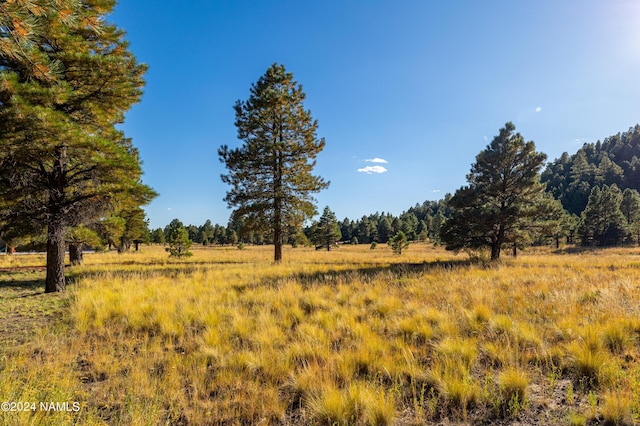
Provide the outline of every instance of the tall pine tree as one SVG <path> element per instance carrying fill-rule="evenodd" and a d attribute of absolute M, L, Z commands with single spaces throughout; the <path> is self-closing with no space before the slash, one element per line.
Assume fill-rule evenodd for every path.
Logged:
<path fill-rule="evenodd" d="M 251 86 L 249 100 L 236 102 L 235 109 L 238 138 L 244 142 L 240 148 L 231 149 L 225 145 L 218 149 L 220 160 L 227 166 L 228 174 L 221 176 L 223 182 L 232 185 L 225 198 L 230 207 L 235 207 L 231 221 L 242 218 L 245 231 L 270 232 L 274 246 L 274 261 L 280 263 L 287 229 L 299 229 L 304 221 L 316 214 L 315 201 L 311 194 L 326 188 L 330 184 L 312 173 L 316 156 L 324 147 L 325 141 L 316 137 L 317 121 L 312 119 L 310 111 L 304 109 L 305 93 L 283 65 L 273 64 L 259 80 Z"/>
<path fill-rule="evenodd" d="M 334 212 L 331 211 L 327 205 L 323 211 L 323 213 L 318 221 L 313 224 L 310 230 L 310 239 L 317 248 L 326 248 L 327 251 L 330 251 L 342 237 L 339 224 Z"/>
<path fill-rule="evenodd" d="M 115 0 L 33 0 L 26 2 L 0 2 L 0 201 L 0 226 L 11 228 L 27 222 L 34 229 L 47 227 L 47 259 L 46 292 L 64 291 L 65 228 L 94 221 L 122 200 L 135 201 L 139 206 L 148 202 L 156 193 L 140 182 L 141 169 L 137 151 L 116 125 L 122 122 L 125 112 L 140 99 L 146 67 L 138 63 L 124 40 L 124 32 L 105 20 L 115 5 Z"/>
<path fill-rule="evenodd" d="M 535 206 L 544 187 L 539 181 L 539 172 L 546 158 L 545 154 L 536 152 L 533 141 L 526 142 L 520 134 L 515 132 L 515 126 L 508 121 L 505 126 L 486 148 L 478 154 L 467 178 L 468 186 L 458 189 L 449 203 L 453 210 L 452 215 L 444 224 L 441 231 L 441 238 L 448 250 L 477 249 L 488 247 L 491 251 L 491 260 L 499 259 L 502 247 L 507 243 L 516 243 L 528 220 L 537 216 L 537 210 Z"/>
<path fill-rule="evenodd" d="M 620 210 L 623 200 L 623 192 L 614 184 L 610 186 L 604 184 L 601 188 L 597 186 L 593 187 L 586 207 L 581 216 L 581 221 L 579 229 L 580 236 L 584 245 L 589 245 L 594 243 L 600 246 L 614 245 L 622 243 L 627 233 L 627 220 L 624 213 Z"/>

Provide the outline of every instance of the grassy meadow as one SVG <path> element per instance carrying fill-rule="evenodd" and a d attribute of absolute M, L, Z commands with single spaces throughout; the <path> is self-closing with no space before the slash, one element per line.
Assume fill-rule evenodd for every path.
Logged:
<path fill-rule="evenodd" d="M 0 256 L 0 394 L 3 402 L 80 402 L 80 411 L 29 410 L 25 412 L 0 412 L 0 424 L 170 425 L 291 425 L 550 424 L 640 424 L 640 248 L 561 252 L 531 249 L 515 258 L 506 256 L 498 266 L 467 262 L 467 255 L 456 256 L 432 245 L 414 244 L 401 256 L 394 256 L 388 247 L 342 246 L 332 252 L 285 248 L 283 264 L 272 264 L 272 247 L 197 248 L 188 260 L 170 260 L 162 248 L 142 246 L 140 252 L 124 254 L 106 253 L 85 254 L 85 265 L 68 269 L 70 285 L 67 294 L 43 294 L 44 256 Z"/>

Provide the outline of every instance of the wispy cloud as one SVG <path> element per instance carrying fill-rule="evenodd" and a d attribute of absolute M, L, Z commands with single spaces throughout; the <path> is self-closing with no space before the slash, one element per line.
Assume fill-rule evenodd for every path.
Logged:
<path fill-rule="evenodd" d="M 357 171 L 363 173 L 371 174 L 374 173 L 378 173 L 378 174 L 387 172 L 388 171 L 385 167 L 381 166 L 366 166 L 366 167 L 358 169 Z"/>
<path fill-rule="evenodd" d="M 389 162 L 381 158 L 375 157 L 375 158 L 363 160 L 366 162 L 377 163 L 383 163 L 385 164 Z"/>
<path fill-rule="evenodd" d="M 542 111 L 542 107 L 539 107 L 539 106 L 535 108 L 535 112 L 538 113 Z"/>

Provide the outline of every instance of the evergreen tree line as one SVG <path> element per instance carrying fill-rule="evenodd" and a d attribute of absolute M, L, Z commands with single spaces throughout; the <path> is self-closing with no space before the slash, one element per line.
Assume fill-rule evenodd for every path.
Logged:
<path fill-rule="evenodd" d="M 573 155 L 564 152 L 559 158 L 549 163 L 541 175 L 541 182 L 546 184 L 546 190 L 562 203 L 563 208 L 572 216 L 571 224 L 572 230 L 583 245 L 608 246 L 626 244 L 640 244 L 639 222 L 640 218 L 640 147 L 640 124 L 627 130 L 594 143 L 586 143 Z"/>
<path fill-rule="evenodd" d="M 379 212 L 354 220 L 345 217 L 342 221 L 335 220 L 335 215 L 327 206 L 319 219 L 303 229 L 302 233 L 295 229 L 289 229 L 284 239 L 287 243 L 295 246 L 314 244 L 314 240 L 327 246 L 318 233 L 318 228 L 324 226 L 324 236 L 333 234 L 335 242 L 361 244 L 386 243 L 401 230 L 409 241 L 430 241 L 438 243 L 441 226 L 450 214 L 450 209 L 447 205 L 450 194 L 443 199 L 436 201 L 426 201 L 421 204 L 417 204 L 398 216 L 383 212 Z M 163 228 L 152 229 L 146 239 L 152 243 L 163 244 L 167 242 L 174 229 L 181 227 L 187 231 L 190 240 L 196 244 L 209 245 L 235 245 L 239 243 L 258 245 L 272 244 L 269 232 L 246 232 L 242 221 L 230 221 L 227 225 L 213 224 L 210 219 L 200 226 L 184 224 L 176 218 Z M 335 221 L 336 231 L 331 227 Z M 323 220 L 325 214 L 329 215 L 327 219 Z"/>
<path fill-rule="evenodd" d="M 546 193 L 536 202 L 546 213 L 541 215 L 537 209 L 526 225 L 522 225 L 507 243 L 514 247 L 554 243 L 559 246 L 561 239 L 569 243 L 579 242 L 584 245 L 608 246 L 626 244 L 640 244 L 640 194 L 636 188 L 640 185 L 640 159 L 640 126 L 636 126 L 627 131 L 594 143 L 585 144 L 574 156 L 563 152 L 561 157 L 549 163 L 541 175 L 540 182 L 546 186 Z M 322 216 L 301 232 L 292 227 L 286 231 L 282 241 L 294 245 L 315 245 L 330 248 L 332 244 L 326 241 L 357 244 L 386 243 L 401 231 L 408 241 L 427 241 L 437 244 L 442 243 L 443 224 L 451 217 L 454 207 L 451 194 L 446 194 L 443 199 L 435 201 L 428 200 L 414 206 L 396 216 L 390 213 L 378 212 L 353 220 L 347 217 L 340 221 L 335 220 L 335 214 L 326 207 Z M 272 244 L 271 232 L 247 231 L 241 218 L 232 219 L 227 225 L 213 224 L 209 219 L 201 226 L 190 225 L 185 226 L 177 218 L 164 228 L 155 229 L 147 236 L 137 239 L 156 243 L 164 243 L 169 240 L 172 230 L 179 226 L 186 230 L 191 241 L 202 245 Z M 102 225 L 102 241 L 110 235 L 109 230 Z M 562 206 L 553 203 L 557 200 Z"/>
<path fill-rule="evenodd" d="M 626 131 L 606 138 L 595 143 L 585 143 L 573 156 L 565 152 L 557 159 L 547 165 L 546 169 L 542 172 L 541 181 L 547 185 L 547 191 L 551 192 L 556 199 L 560 200 L 563 206 L 569 213 L 580 216 L 587 206 L 592 190 L 595 186 L 611 185 L 615 184 L 622 191 L 628 188 L 640 190 L 640 124 Z"/>
<path fill-rule="evenodd" d="M 386 243 L 401 230 L 410 241 L 431 241 L 436 243 L 440 242 L 440 230 L 442 225 L 451 213 L 448 203 L 451 195 L 447 194 L 444 199 L 436 201 L 425 201 L 421 204 L 417 204 L 398 216 L 383 212 L 363 216 L 359 219 L 353 220 L 346 218 L 340 222 L 340 229 L 342 236 L 341 241 L 354 243 L 369 244 L 373 242 Z"/>

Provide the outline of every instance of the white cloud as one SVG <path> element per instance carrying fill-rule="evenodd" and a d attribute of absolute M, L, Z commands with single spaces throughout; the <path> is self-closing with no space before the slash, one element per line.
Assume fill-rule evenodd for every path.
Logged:
<path fill-rule="evenodd" d="M 169 207 L 168 209 L 167 207 L 167 211 L 172 211 L 173 209 Z"/>
<path fill-rule="evenodd" d="M 541 113 L 542 107 L 536 107 L 535 110 L 535 112 L 539 113 L 540 111 Z"/>
<path fill-rule="evenodd" d="M 377 163 L 387 163 L 389 162 L 381 158 L 375 157 L 377 158 L 363 160 L 366 162 Z"/>
<path fill-rule="evenodd" d="M 371 174 L 374 173 L 384 173 L 388 171 L 385 167 L 381 166 L 366 166 L 366 167 L 358 169 L 357 171 L 363 173 Z"/>
<path fill-rule="evenodd" d="M 438 193 L 442 191 L 438 189 L 437 189 L 431 191 L 434 193 Z"/>

